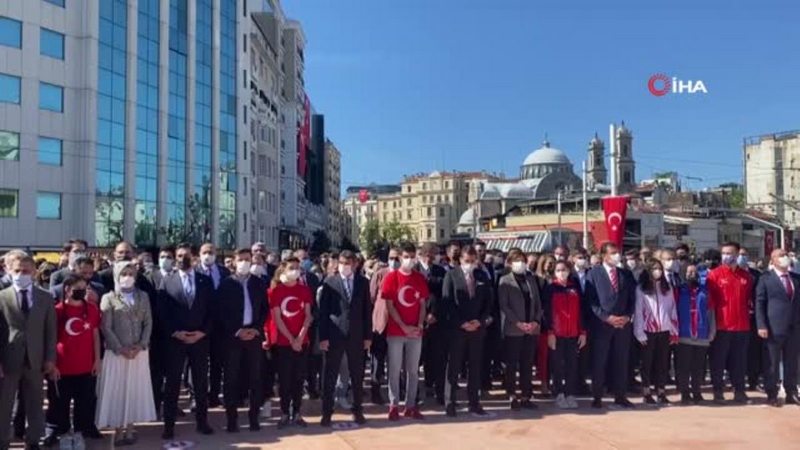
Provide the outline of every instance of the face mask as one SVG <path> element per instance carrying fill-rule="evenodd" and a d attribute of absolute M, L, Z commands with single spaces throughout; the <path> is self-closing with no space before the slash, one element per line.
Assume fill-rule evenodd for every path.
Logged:
<path fill-rule="evenodd" d="M 346 278 L 351 276 L 353 272 L 353 270 L 352 265 L 347 264 L 349 265 L 340 265 L 339 268 L 339 273 Z"/>
<path fill-rule="evenodd" d="M 266 275 L 266 269 L 261 265 L 257 264 L 255 265 L 251 265 L 250 272 L 251 274 L 255 276 L 262 277 Z"/>
<path fill-rule="evenodd" d="M 273 265 L 277 263 L 277 259 L 276 255 L 272 254 L 271 254 L 267 256 L 266 261 L 268 264 Z"/>
<path fill-rule="evenodd" d="M 652 275 L 653 279 L 657 280 L 661 279 L 661 278 L 663 274 L 661 270 L 660 270 L 657 269 L 652 271 Z"/>
<path fill-rule="evenodd" d="M 405 271 L 411 271 L 414 267 L 416 263 L 416 258 L 403 258 L 401 268 Z"/>
<path fill-rule="evenodd" d="M 171 258 L 160 258 L 159 261 L 159 266 L 164 272 L 168 272 L 172 271 L 174 263 L 174 260 Z"/>
<path fill-rule="evenodd" d="M 189 256 L 185 256 L 183 259 L 179 260 L 179 269 L 184 271 L 188 271 L 191 267 L 191 259 Z"/>
<path fill-rule="evenodd" d="M 791 258 L 788 256 L 783 256 L 779 258 L 777 263 L 778 267 L 784 270 L 788 269 L 790 267 L 791 263 Z"/>
<path fill-rule="evenodd" d="M 283 283 L 290 283 L 295 281 L 299 278 L 300 274 L 300 270 L 288 270 L 282 274 L 280 278 Z"/>
<path fill-rule="evenodd" d="M 527 269 L 527 264 L 523 261 L 514 261 L 511 266 L 513 273 L 520 275 L 525 273 Z"/>
<path fill-rule="evenodd" d="M 587 260 L 584 258 L 577 258 L 575 261 L 575 265 L 576 269 L 580 270 L 584 269 L 587 265 Z"/>
<path fill-rule="evenodd" d="M 557 261 L 565 261 L 566 259 L 567 258 L 563 255 L 555 255 L 556 262 Z"/>
<path fill-rule="evenodd" d="M 674 270 L 673 269 L 674 264 L 674 260 L 670 259 L 665 259 L 663 262 L 663 266 L 665 270 L 670 271 Z"/>
<path fill-rule="evenodd" d="M 727 265 L 733 265 L 736 261 L 737 257 L 735 255 L 729 254 L 723 254 L 721 260 L 722 264 Z"/>
<path fill-rule="evenodd" d="M 737 258 L 737 263 L 740 267 L 745 268 L 746 268 L 748 264 L 748 260 L 747 256 L 743 255 L 739 255 Z"/>
<path fill-rule="evenodd" d="M 236 273 L 241 276 L 244 276 L 250 273 L 251 266 L 251 262 L 246 260 L 244 261 L 238 261 L 236 264 Z"/>
<path fill-rule="evenodd" d="M 568 272 L 564 270 L 560 270 L 555 272 L 556 277 L 559 281 L 564 282 L 568 279 Z"/>
<path fill-rule="evenodd" d="M 216 255 L 212 253 L 208 254 L 205 254 L 201 255 L 201 261 L 204 266 L 209 266 L 213 265 L 216 261 Z"/>
<path fill-rule="evenodd" d="M 388 263 L 388 268 L 389 266 L 390 270 L 396 270 L 400 268 L 400 263 L 399 259 L 390 259 Z"/>
<path fill-rule="evenodd" d="M 85 253 L 79 252 L 69 253 L 69 266 L 74 266 L 77 260 L 85 256 Z"/>
<path fill-rule="evenodd" d="M 135 280 L 132 276 L 124 276 L 119 278 L 119 285 L 121 289 L 126 290 L 134 288 Z"/>
<path fill-rule="evenodd" d="M 630 259 L 626 261 L 627 265 L 630 270 L 634 270 L 637 266 L 637 261 L 633 259 Z"/>
<path fill-rule="evenodd" d="M 31 275 L 27 274 L 23 274 L 19 273 L 21 274 L 12 275 L 12 281 L 15 287 L 19 289 L 26 289 L 32 284 L 32 279 Z"/>
<path fill-rule="evenodd" d="M 474 268 L 473 264 L 469 263 L 463 263 L 462 262 L 461 267 L 464 273 L 471 273 L 474 269 Z"/>
<path fill-rule="evenodd" d="M 502 257 L 495 257 L 494 259 L 496 267 L 497 266 L 503 266 L 505 262 L 504 258 Z"/>
<path fill-rule="evenodd" d="M 442 259 L 441 255 L 437 255 L 433 258 L 434 264 L 440 265 L 442 260 Z"/>
<path fill-rule="evenodd" d="M 77 300 L 84 300 L 86 295 L 87 291 L 86 289 L 74 289 L 73 288 L 71 298 Z"/>
<path fill-rule="evenodd" d="M 611 264 L 616 266 L 620 264 L 621 260 L 621 255 L 618 253 L 614 253 L 610 255 Z"/>

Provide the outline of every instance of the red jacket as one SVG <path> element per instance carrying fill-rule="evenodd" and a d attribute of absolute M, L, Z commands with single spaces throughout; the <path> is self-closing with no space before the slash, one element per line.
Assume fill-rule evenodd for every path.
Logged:
<path fill-rule="evenodd" d="M 553 281 L 546 286 L 544 300 L 544 326 L 548 334 L 566 338 L 573 338 L 586 334 L 582 321 L 581 306 L 581 294 L 580 287 L 573 279 L 569 279 L 566 285 Z"/>
<path fill-rule="evenodd" d="M 749 312 L 752 308 L 753 302 L 753 279 L 748 271 L 737 266 L 733 269 L 725 265 L 721 265 L 709 273 L 707 280 L 707 285 L 709 297 L 709 306 L 715 313 L 716 329 L 720 331 L 748 331 L 750 327 L 750 316 Z"/>

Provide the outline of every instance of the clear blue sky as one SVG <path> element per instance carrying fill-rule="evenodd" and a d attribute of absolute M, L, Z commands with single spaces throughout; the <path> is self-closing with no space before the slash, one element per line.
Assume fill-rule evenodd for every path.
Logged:
<path fill-rule="evenodd" d="M 326 115 L 326 133 L 343 152 L 342 185 L 398 182 L 403 174 L 440 169 L 503 171 L 517 177 L 520 163 L 548 135 L 552 145 L 567 152 L 578 172 L 587 145 L 596 130 L 606 142 L 609 122 L 624 120 L 634 133 L 634 152 L 639 180 L 659 170 L 677 170 L 683 175 L 705 178 L 703 183 L 689 182 L 694 187 L 741 180 L 742 137 L 800 128 L 800 2 L 793 0 L 672 0 L 656 1 L 622 0 L 282 0 L 286 14 L 302 22 L 308 41 L 306 53 L 306 88 L 317 110 Z M 646 88 L 647 79 L 657 71 L 683 79 L 703 79 L 709 94 L 652 96 Z"/>

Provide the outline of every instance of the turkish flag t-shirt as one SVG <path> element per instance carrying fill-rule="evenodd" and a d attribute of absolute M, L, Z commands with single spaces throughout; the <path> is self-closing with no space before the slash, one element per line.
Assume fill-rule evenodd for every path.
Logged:
<path fill-rule="evenodd" d="M 68 305 L 64 302 L 59 302 L 55 307 L 58 331 L 57 352 L 57 367 L 62 375 L 81 375 L 91 373 L 95 360 L 93 335 L 95 330 L 99 328 L 100 322 L 100 311 L 97 305 L 88 301 L 81 306 L 74 306 Z"/>
<path fill-rule="evenodd" d="M 306 319 L 305 310 L 306 305 L 311 305 L 312 300 L 311 295 L 311 291 L 309 287 L 298 282 L 292 286 L 288 286 L 284 284 L 279 284 L 268 291 L 269 306 L 271 311 L 275 308 L 280 308 L 281 313 L 281 317 L 289 332 L 295 337 L 299 334 Z M 291 346 L 290 341 L 279 331 L 271 313 L 270 318 L 265 325 L 265 331 L 269 337 L 269 342 L 279 346 Z M 309 342 L 309 336 L 307 332 L 304 341 L 304 345 Z"/>
<path fill-rule="evenodd" d="M 408 326 L 418 326 L 420 311 L 429 296 L 428 286 L 425 277 L 417 271 L 413 271 L 409 274 L 404 274 L 398 269 L 387 274 L 381 287 L 381 297 L 388 302 L 392 303 L 403 323 Z M 406 336 L 399 324 L 389 315 L 387 326 L 387 336 Z"/>

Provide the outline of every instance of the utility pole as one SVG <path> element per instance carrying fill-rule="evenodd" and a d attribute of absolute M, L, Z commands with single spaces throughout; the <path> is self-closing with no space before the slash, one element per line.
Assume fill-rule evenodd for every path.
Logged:
<path fill-rule="evenodd" d="M 617 196 L 617 154 L 615 134 L 615 126 L 613 123 L 609 125 L 609 134 L 610 156 L 610 172 L 611 196 Z"/>
<path fill-rule="evenodd" d="M 582 200 L 583 205 L 582 224 L 582 230 L 583 234 L 582 239 L 582 244 L 584 249 L 588 249 L 588 205 L 587 178 L 587 163 L 585 159 L 582 164 L 582 175 L 583 179 Z"/>
<path fill-rule="evenodd" d="M 562 190 L 557 191 L 557 204 L 558 226 L 558 237 L 559 245 L 563 245 L 562 236 L 562 228 L 561 230 L 562 222 L 562 210 L 561 206 L 562 198 Z"/>

